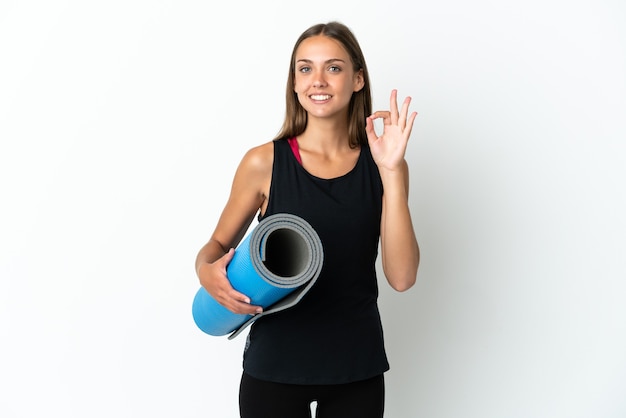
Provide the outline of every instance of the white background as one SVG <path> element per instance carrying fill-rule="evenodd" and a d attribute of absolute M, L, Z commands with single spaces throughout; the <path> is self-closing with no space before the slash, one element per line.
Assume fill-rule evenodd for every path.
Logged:
<path fill-rule="evenodd" d="M 390 89 L 413 97 L 413 108 L 419 112 L 407 156 L 411 169 L 411 207 L 423 257 L 417 285 L 407 293 L 396 294 L 381 280 L 381 308 L 392 369 L 387 375 L 387 418 L 616 418 L 626 416 L 626 221 L 626 7 L 621 0 L 429 1 L 210 2 L 206 1 L 16 1 L 0 2 L 0 417 L 236 417 L 243 335 L 232 341 L 203 334 L 193 323 L 190 304 L 199 285 L 193 269 L 194 256 L 210 235 L 228 195 L 235 168 L 246 149 L 271 139 L 282 124 L 289 54 L 298 35 L 312 24 L 338 19 L 353 29 L 362 45 L 370 68 L 376 109 L 387 108 Z"/>

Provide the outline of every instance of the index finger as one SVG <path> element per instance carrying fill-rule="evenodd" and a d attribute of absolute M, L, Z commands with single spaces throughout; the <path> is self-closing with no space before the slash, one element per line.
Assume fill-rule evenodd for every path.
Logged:
<path fill-rule="evenodd" d="M 391 112 L 389 111 L 376 111 L 370 116 L 372 120 L 379 119 L 377 118 L 382 118 L 385 125 L 387 125 L 391 124 Z"/>

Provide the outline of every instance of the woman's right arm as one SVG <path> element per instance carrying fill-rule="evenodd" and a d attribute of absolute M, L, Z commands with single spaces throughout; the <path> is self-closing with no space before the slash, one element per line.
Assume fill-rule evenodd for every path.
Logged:
<path fill-rule="evenodd" d="M 267 143 L 249 150 L 245 155 L 238 167 L 234 177 L 229 198 L 221 214 L 215 229 L 209 240 L 200 250 L 197 255 L 195 266 L 200 283 L 217 302 L 231 311 L 238 314 L 254 314 L 262 312 L 262 307 L 251 305 L 249 297 L 235 290 L 231 285 L 226 273 L 227 266 L 234 254 L 234 249 L 242 239 L 248 228 L 260 209 L 264 209 L 269 193 L 273 160 L 273 143 Z"/>

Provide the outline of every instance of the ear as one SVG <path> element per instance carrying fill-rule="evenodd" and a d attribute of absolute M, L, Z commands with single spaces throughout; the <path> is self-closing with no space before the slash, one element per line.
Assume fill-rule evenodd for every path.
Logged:
<path fill-rule="evenodd" d="M 359 71 L 355 73 L 354 80 L 354 86 L 353 91 L 356 92 L 360 91 L 364 86 L 364 82 L 363 69 L 360 69 Z"/>

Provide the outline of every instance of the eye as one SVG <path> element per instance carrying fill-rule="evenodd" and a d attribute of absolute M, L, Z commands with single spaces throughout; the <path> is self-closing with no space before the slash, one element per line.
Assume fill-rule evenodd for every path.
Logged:
<path fill-rule="evenodd" d="M 341 70 L 341 68 L 339 66 L 333 65 L 329 67 L 329 71 L 332 72 L 340 72 Z"/>
<path fill-rule="evenodd" d="M 298 69 L 299 72 L 303 73 L 307 73 L 311 71 L 310 67 L 306 66 L 303 66 Z"/>

